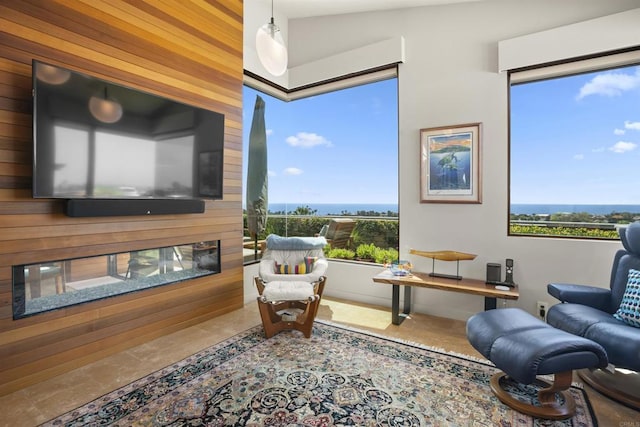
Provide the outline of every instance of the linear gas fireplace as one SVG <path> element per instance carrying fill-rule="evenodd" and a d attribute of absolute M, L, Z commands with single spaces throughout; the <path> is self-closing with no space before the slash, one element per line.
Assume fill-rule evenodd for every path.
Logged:
<path fill-rule="evenodd" d="M 17 319 L 52 310 L 132 292 L 218 273 L 220 272 L 220 260 L 219 241 L 208 241 L 188 244 L 105 255 L 54 261 L 35 264 L 13 266 L 13 318 Z"/>

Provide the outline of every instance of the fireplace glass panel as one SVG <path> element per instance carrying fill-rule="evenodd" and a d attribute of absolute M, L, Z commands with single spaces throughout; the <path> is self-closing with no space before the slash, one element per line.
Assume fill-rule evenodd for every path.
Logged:
<path fill-rule="evenodd" d="M 17 319 L 52 310 L 132 292 L 218 273 L 220 272 L 220 262 L 219 241 L 208 241 L 167 247 L 147 249 L 114 254 L 54 261 L 35 264 L 13 266 L 13 318 Z"/>

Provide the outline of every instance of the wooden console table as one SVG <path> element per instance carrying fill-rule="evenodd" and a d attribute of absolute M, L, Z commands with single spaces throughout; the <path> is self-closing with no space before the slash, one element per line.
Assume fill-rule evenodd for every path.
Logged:
<path fill-rule="evenodd" d="M 496 289 L 495 285 L 486 284 L 484 280 L 470 279 L 464 279 L 459 280 L 437 277 L 432 277 L 427 273 L 414 272 L 407 276 L 394 276 L 389 270 L 385 270 L 373 278 L 373 282 L 380 283 L 389 284 L 393 286 L 392 295 L 392 324 L 399 325 L 409 315 L 411 304 L 411 289 L 413 286 L 485 296 L 485 310 L 496 309 L 496 299 L 500 298 L 504 299 L 517 300 L 519 297 L 518 286 L 505 290 Z M 399 309 L 400 301 L 400 286 L 404 286 L 404 302 L 403 311 L 401 314 Z"/>

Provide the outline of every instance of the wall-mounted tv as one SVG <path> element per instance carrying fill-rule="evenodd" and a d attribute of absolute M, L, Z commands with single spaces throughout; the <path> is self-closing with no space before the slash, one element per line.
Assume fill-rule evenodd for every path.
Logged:
<path fill-rule="evenodd" d="M 224 127 L 224 115 L 83 74 L 33 60 L 33 86 L 34 90 L 33 117 L 34 146 L 33 181 L 33 197 L 90 200 L 129 199 L 133 200 L 222 199 Z"/>

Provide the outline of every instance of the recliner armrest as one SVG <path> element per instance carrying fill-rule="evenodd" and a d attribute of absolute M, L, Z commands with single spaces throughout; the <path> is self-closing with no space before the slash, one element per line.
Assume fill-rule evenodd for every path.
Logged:
<path fill-rule="evenodd" d="M 548 293 L 562 302 L 565 302 L 586 305 L 604 311 L 608 311 L 611 299 L 611 290 L 587 285 L 570 284 L 562 283 L 551 283 L 547 285 Z"/>

